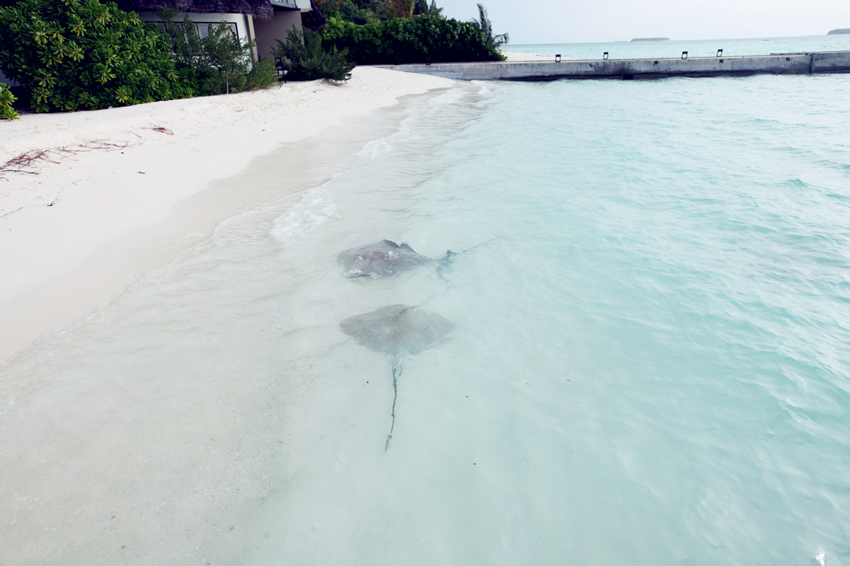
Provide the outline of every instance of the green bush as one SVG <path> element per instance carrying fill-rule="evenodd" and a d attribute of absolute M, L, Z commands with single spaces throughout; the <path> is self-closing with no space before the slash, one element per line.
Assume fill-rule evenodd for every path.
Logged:
<path fill-rule="evenodd" d="M 11 92 L 6 84 L 0 82 L 0 119 L 12 120 L 20 118 L 13 106 L 13 104 L 16 98 Z"/>
<path fill-rule="evenodd" d="M 319 4 L 322 12 L 326 17 L 335 17 L 358 24 L 364 24 L 398 17 L 407 18 L 418 16 L 431 16 L 442 17 L 442 8 L 437 7 L 435 0 L 431 0 L 430 5 L 428 0 L 321 0 Z"/>
<path fill-rule="evenodd" d="M 136 14 L 123 12 L 114 3 L 102 4 L 96 0 L 23 0 L 16 5 L 0 9 L 0 69 L 8 77 L 32 89 L 32 106 L 38 112 L 94 109 L 191 96 L 193 90 L 177 75 L 166 37 L 149 24 L 145 24 Z"/>
<path fill-rule="evenodd" d="M 354 23 L 361 24 L 379 20 L 380 2 L 377 0 L 322 0 L 320 7 L 321 11 L 326 17 L 335 16 Z"/>
<path fill-rule="evenodd" d="M 292 80 L 301 81 L 323 79 L 335 81 L 347 81 L 351 76 L 351 71 L 356 64 L 347 62 L 344 55 L 339 53 L 334 48 L 332 53 L 324 49 L 322 43 L 317 34 L 290 29 L 285 43 L 279 40 L 275 55 L 283 61 L 283 67 L 288 73 L 287 77 Z"/>
<path fill-rule="evenodd" d="M 325 49 L 347 50 L 349 59 L 360 65 L 380 64 L 425 63 L 428 57 L 433 62 L 474 61 L 496 61 L 504 59 L 496 48 L 492 37 L 476 22 L 463 22 L 431 16 L 421 16 L 411 19 L 397 18 L 378 23 L 359 25 L 334 17 L 328 18 L 328 23 L 319 34 Z"/>
<path fill-rule="evenodd" d="M 173 41 L 174 52 L 180 72 L 188 77 L 200 95 L 212 95 L 253 90 L 270 86 L 277 83 L 274 63 L 268 59 L 252 66 L 251 51 L 253 44 L 241 41 L 224 22 L 209 29 L 209 35 L 204 38 L 200 37 L 194 24 L 187 16 L 180 27 L 172 22 L 174 11 L 163 11 L 159 14 L 166 23 L 166 31 Z"/>

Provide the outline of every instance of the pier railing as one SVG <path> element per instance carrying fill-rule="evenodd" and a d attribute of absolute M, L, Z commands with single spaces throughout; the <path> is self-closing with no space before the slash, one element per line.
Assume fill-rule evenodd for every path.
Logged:
<path fill-rule="evenodd" d="M 426 74 L 461 80 L 505 80 L 538 81 L 561 79 L 597 79 L 608 78 L 628 80 L 661 78 L 678 76 L 703 77 L 729 75 L 843 73 L 850 73 L 850 51 L 776 54 L 752 56 L 724 56 L 720 50 L 717 57 L 688 57 L 684 55 L 680 58 L 573 60 L 454 63 L 436 63 L 417 65 L 401 65 L 389 67 L 398 70 Z"/>

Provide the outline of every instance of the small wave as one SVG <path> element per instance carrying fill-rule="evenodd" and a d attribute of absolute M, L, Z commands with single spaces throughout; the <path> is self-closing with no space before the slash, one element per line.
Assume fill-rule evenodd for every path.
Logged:
<path fill-rule="evenodd" d="M 412 141 L 421 137 L 414 133 L 414 129 L 411 123 L 412 116 L 409 116 L 400 123 L 398 131 L 388 136 L 370 141 L 356 155 L 359 160 L 368 162 L 373 161 L 379 157 L 388 153 L 395 147 L 405 142 Z"/>
<path fill-rule="evenodd" d="M 356 154 L 359 160 L 369 162 L 383 156 L 402 144 L 423 138 L 416 132 L 421 126 L 418 120 L 422 113 L 415 113 L 401 121 L 398 131 L 388 136 L 370 141 Z M 438 107 L 455 104 L 460 101 L 467 91 L 461 88 L 455 88 L 429 99 L 429 107 Z"/>
<path fill-rule="evenodd" d="M 335 213 L 336 209 L 333 196 L 323 185 L 309 191 L 300 200 L 285 213 L 276 219 L 270 232 L 270 236 L 285 246 L 289 244 L 294 240 L 310 232 L 323 223 Z"/>
<path fill-rule="evenodd" d="M 387 153 L 392 149 L 393 145 L 391 141 L 392 136 L 386 137 L 370 141 L 357 153 L 357 157 L 361 160 L 366 161 L 373 161 L 378 158 L 378 157 Z"/>
<path fill-rule="evenodd" d="M 481 81 L 473 81 L 473 84 L 480 87 L 478 91 L 477 92 L 478 95 L 486 95 L 490 93 L 491 91 L 487 84 L 485 82 Z"/>
<path fill-rule="evenodd" d="M 432 106 L 449 105 L 460 102 L 466 91 L 461 88 L 454 88 L 429 100 L 429 104 Z"/>

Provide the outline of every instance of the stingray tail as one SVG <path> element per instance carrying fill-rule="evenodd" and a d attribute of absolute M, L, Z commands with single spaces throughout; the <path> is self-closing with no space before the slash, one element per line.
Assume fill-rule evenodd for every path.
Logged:
<path fill-rule="evenodd" d="M 460 252 L 454 252 L 448 249 L 444 257 L 439 260 L 439 264 L 437 268 L 437 272 L 440 278 L 446 279 L 443 275 L 443 270 L 449 267 L 453 262 L 455 257 L 471 252 L 480 247 L 488 245 L 500 237 L 496 237 Z"/>
<path fill-rule="evenodd" d="M 440 278 L 446 280 L 443 274 L 443 270 L 449 267 L 453 261 L 455 256 L 459 255 L 458 254 L 448 249 L 443 258 L 440 259 L 437 268 L 437 273 Z"/>
<path fill-rule="evenodd" d="M 384 453 L 388 450 L 394 429 L 395 415 L 395 409 L 397 398 L 397 382 L 402 373 L 402 366 L 400 361 L 393 360 L 392 367 L 393 384 L 394 394 L 391 415 L 392 420 L 391 429 L 386 439 Z"/>

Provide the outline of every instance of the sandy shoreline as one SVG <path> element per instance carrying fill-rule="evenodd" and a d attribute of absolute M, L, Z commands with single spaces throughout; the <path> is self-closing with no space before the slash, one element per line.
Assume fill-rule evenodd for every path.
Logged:
<path fill-rule="evenodd" d="M 0 177 L 0 339 L 0 362 L 25 348 L 47 330 L 73 321 L 114 298 L 145 272 L 169 260 L 177 249 L 191 244 L 193 230 L 183 232 L 186 242 L 174 242 L 180 227 L 170 236 L 171 246 L 153 245 L 151 239 L 128 241 L 98 258 L 98 251 L 133 234 L 150 229 L 166 221 L 176 205 L 203 190 L 211 180 L 232 175 L 244 168 L 255 156 L 265 154 L 281 144 L 304 139 L 345 120 L 396 103 L 399 97 L 451 85 L 447 80 L 374 68 L 357 68 L 350 83 L 340 86 L 320 82 L 292 83 L 261 92 L 165 102 L 93 112 L 24 116 L 22 120 L 1 123 L 0 164 L 32 151 L 50 150 L 26 172 L 9 172 Z"/>
<path fill-rule="evenodd" d="M 116 336 L 117 357 L 99 348 L 98 322 L 112 321 L 120 328 L 128 307 L 115 299 L 144 274 L 166 264 L 228 223 L 221 221 L 270 201 L 297 202 L 299 193 L 325 180 L 354 158 L 352 149 L 396 126 L 400 98 L 453 86 L 453 81 L 373 68 L 358 68 L 349 84 L 299 83 L 264 92 L 161 103 L 89 113 L 26 116 L 18 122 L 1 124 L 0 163 L 32 150 L 63 147 L 38 164 L 38 175 L 8 173 L 0 186 L 0 360 L 0 402 L 0 547 L 0 566 L 39 564 L 209 564 L 224 543 L 239 534 L 238 518 L 248 503 L 261 501 L 277 486 L 284 485 L 280 434 L 289 398 L 281 397 L 280 377 L 246 358 L 234 376 L 220 360 L 248 348 L 238 323 L 227 320 L 211 324 L 227 348 L 208 344 L 205 332 L 164 322 L 160 331 L 130 346 L 127 334 Z M 270 176 L 269 159 L 284 160 L 285 178 Z M 204 296 L 200 291 L 187 298 L 176 297 L 173 311 Z M 172 352 L 157 363 L 149 350 Z M 32 348 L 27 347 L 46 332 L 47 341 Z M 91 324 L 76 323 L 94 312 Z M 135 325 L 146 309 L 135 309 Z"/>

